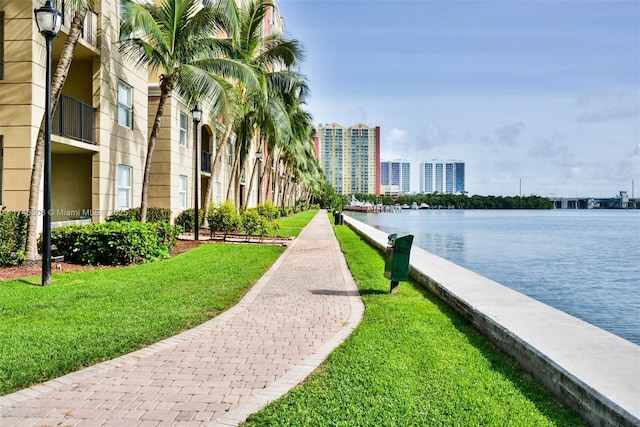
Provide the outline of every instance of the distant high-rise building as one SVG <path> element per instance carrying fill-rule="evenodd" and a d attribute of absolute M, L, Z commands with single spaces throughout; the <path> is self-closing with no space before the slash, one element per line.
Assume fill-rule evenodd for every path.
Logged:
<path fill-rule="evenodd" d="M 431 160 L 420 163 L 420 193 L 434 193 L 457 194 L 465 192 L 465 163 L 457 160 L 449 160 L 445 161 L 437 160 Z"/>
<path fill-rule="evenodd" d="M 408 193 L 410 192 L 410 162 L 406 160 L 383 160 L 380 164 L 380 178 L 381 194 L 388 195 L 398 195 Z"/>
<path fill-rule="evenodd" d="M 359 124 L 348 127 L 344 127 L 335 123 L 316 126 L 315 135 L 319 142 L 319 161 L 324 170 L 326 181 L 332 185 L 337 194 L 363 193 L 368 194 L 380 194 L 380 182 L 378 174 L 380 163 L 380 127 L 369 127 L 363 124 Z"/>

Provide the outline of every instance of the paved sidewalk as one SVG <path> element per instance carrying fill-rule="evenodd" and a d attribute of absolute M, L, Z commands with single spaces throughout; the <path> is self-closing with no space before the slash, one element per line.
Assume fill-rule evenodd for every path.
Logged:
<path fill-rule="evenodd" d="M 364 307 L 333 232 L 326 211 L 320 211 L 287 250 L 237 305 L 216 318 L 186 332 L 130 354 L 0 398 L 0 426 L 119 426 L 232 426 L 244 421 L 247 416 L 284 394 L 311 373 L 351 332 L 362 318 Z"/>

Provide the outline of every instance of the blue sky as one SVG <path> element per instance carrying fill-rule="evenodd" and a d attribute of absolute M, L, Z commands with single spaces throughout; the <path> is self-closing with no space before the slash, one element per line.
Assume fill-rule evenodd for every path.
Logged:
<path fill-rule="evenodd" d="M 640 0 L 624 1 L 523 1 L 341 0 L 278 0 L 279 8 L 289 35 L 303 43 L 307 57 L 300 71 L 308 77 L 311 93 L 306 106 L 316 124 L 335 122 L 346 126 L 358 123 L 381 127 L 382 159 L 402 158 L 412 160 L 412 190 L 418 191 L 418 162 L 430 159 L 456 159 L 466 161 L 466 187 L 470 194 L 519 195 L 521 186 L 523 195 L 611 197 L 626 189 L 631 195 L 633 179 L 636 197 L 640 197 Z"/>

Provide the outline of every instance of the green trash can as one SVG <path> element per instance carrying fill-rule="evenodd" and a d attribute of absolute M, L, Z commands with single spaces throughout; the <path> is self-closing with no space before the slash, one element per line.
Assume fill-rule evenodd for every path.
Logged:
<path fill-rule="evenodd" d="M 384 276 L 391 281 L 390 293 L 396 293 L 398 290 L 398 281 L 408 281 L 409 277 L 409 264 L 410 252 L 414 235 L 408 235 L 399 237 L 395 234 L 389 234 L 388 239 L 387 253 L 386 255 Z"/>

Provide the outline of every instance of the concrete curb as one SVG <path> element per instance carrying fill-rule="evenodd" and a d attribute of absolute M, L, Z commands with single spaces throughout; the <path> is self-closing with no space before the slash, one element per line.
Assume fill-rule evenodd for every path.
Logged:
<path fill-rule="evenodd" d="M 452 307 L 503 351 L 516 359 L 521 365 L 560 399 L 575 410 L 591 425 L 612 426 L 640 426 L 640 347 L 619 337 L 508 288 L 500 284 L 421 249 L 412 247 L 410 276 Z M 381 250 L 386 247 L 387 234 L 345 215 L 345 222 L 360 235 Z"/>

